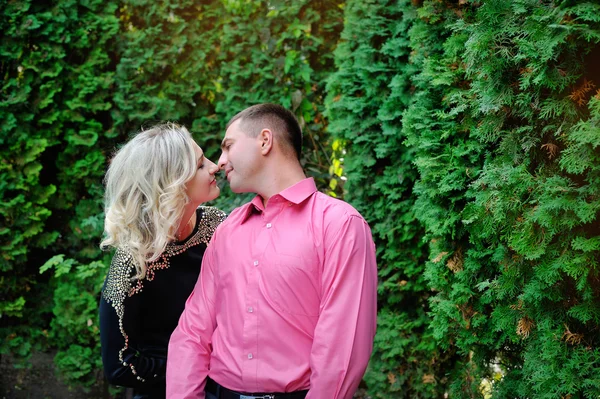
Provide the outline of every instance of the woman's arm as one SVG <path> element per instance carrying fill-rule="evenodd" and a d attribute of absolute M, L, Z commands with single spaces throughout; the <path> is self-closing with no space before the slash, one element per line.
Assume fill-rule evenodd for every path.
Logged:
<path fill-rule="evenodd" d="M 157 384 L 164 384 L 166 369 L 166 347 L 162 354 L 160 350 L 151 355 L 146 354 L 134 349 L 140 333 L 135 327 L 138 323 L 138 319 L 141 313 L 141 303 L 144 297 L 139 293 L 129 297 L 129 292 L 133 286 L 131 278 L 135 269 L 130 255 L 121 250 L 117 250 L 114 257 L 104 286 L 100 303 L 100 327 L 103 369 L 110 384 L 122 386 L 147 389 Z"/>

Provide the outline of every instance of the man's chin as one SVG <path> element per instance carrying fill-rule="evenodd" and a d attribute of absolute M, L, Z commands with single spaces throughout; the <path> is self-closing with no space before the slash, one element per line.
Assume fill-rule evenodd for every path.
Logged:
<path fill-rule="evenodd" d="M 246 190 L 245 190 L 242 188 L 231 186 L 230 187 L 230 188 L 233 193 L 240 194 L 245 193 L 250 191 Z"/>
<path fill-rule="evenodd" d="M 233 193 L 240 194 L 251 192 L 253 192 L 253 191 L 246 187 L 245 187 L 230 183 L 230 189 Z"/>

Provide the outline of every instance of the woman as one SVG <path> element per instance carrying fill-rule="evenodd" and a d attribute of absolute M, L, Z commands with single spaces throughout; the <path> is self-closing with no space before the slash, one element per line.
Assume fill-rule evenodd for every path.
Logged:
<path fill-rule="evenodd" d="M 185 128 L 172 124 L 164 124 L 141 132 L 118 151 L 112 160 L 105 179 L 106 186 L 105 207 L 105 238 L 101 244 L 102 248 L 115 247 L 116 251 L 103 287 L 100 305 L 100 325 L 103 366 L 109 383 L 134 388 L 135 398 L 165 398 L 166 359 L 169 337 L 174 329 L 198 278 L 203 255 L 215 229 L 225 217 L 224 213 L 212 207 L 198 207 L 201 203 L 215 199 L 220 194 L 215 177 L 218 167 L 204 156 L 202 151 Z"/>

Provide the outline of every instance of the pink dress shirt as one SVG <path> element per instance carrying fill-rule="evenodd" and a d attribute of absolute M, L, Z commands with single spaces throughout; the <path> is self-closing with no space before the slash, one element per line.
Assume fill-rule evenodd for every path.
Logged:
<path fill-rule="evenodd" d="M 200 277 L 169 343 L 167 373 L 167 398 L 205 398 L 204 389 L 207 375 L 225 387 L 242 392 L 288 392 L 310 389 L 306 399 L 334 399 L 351 398 L 356 390 L 369 361 L 376 328 L 376 298 L 377 278 L 375 248 L 368 225 L 358 212 L 348 204 L 318 192 L 313 179 L 305 179 L 269 199 L 265 209 L 260 197 L 237 209 L 218 227 L 204 256 Z"/>

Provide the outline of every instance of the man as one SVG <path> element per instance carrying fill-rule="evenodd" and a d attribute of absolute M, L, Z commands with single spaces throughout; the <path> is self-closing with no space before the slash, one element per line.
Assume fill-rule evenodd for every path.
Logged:
<path fill-rule="evenodd" d="M 368 225 L 356 210 L 347 204 L 318 192 L 313 179 L 307 179 L 299 163 L 302 135 L 298 122 L 291 112 L 278 105 L 259 104 L 240 112 L 228 124 L 219 162 L 234 193 L 253 192 L 258 195 L 249 203 L 234 210 L 216 231 L 203 259 L 201 275 L 171 338 L 168 351 L 167 398 L 201 398 L 205 398 L 347 399 L 352 397 L 363 375 L 371 353 L 376 326 L 376 295 L 377 277 L 374 245 Z"/>

